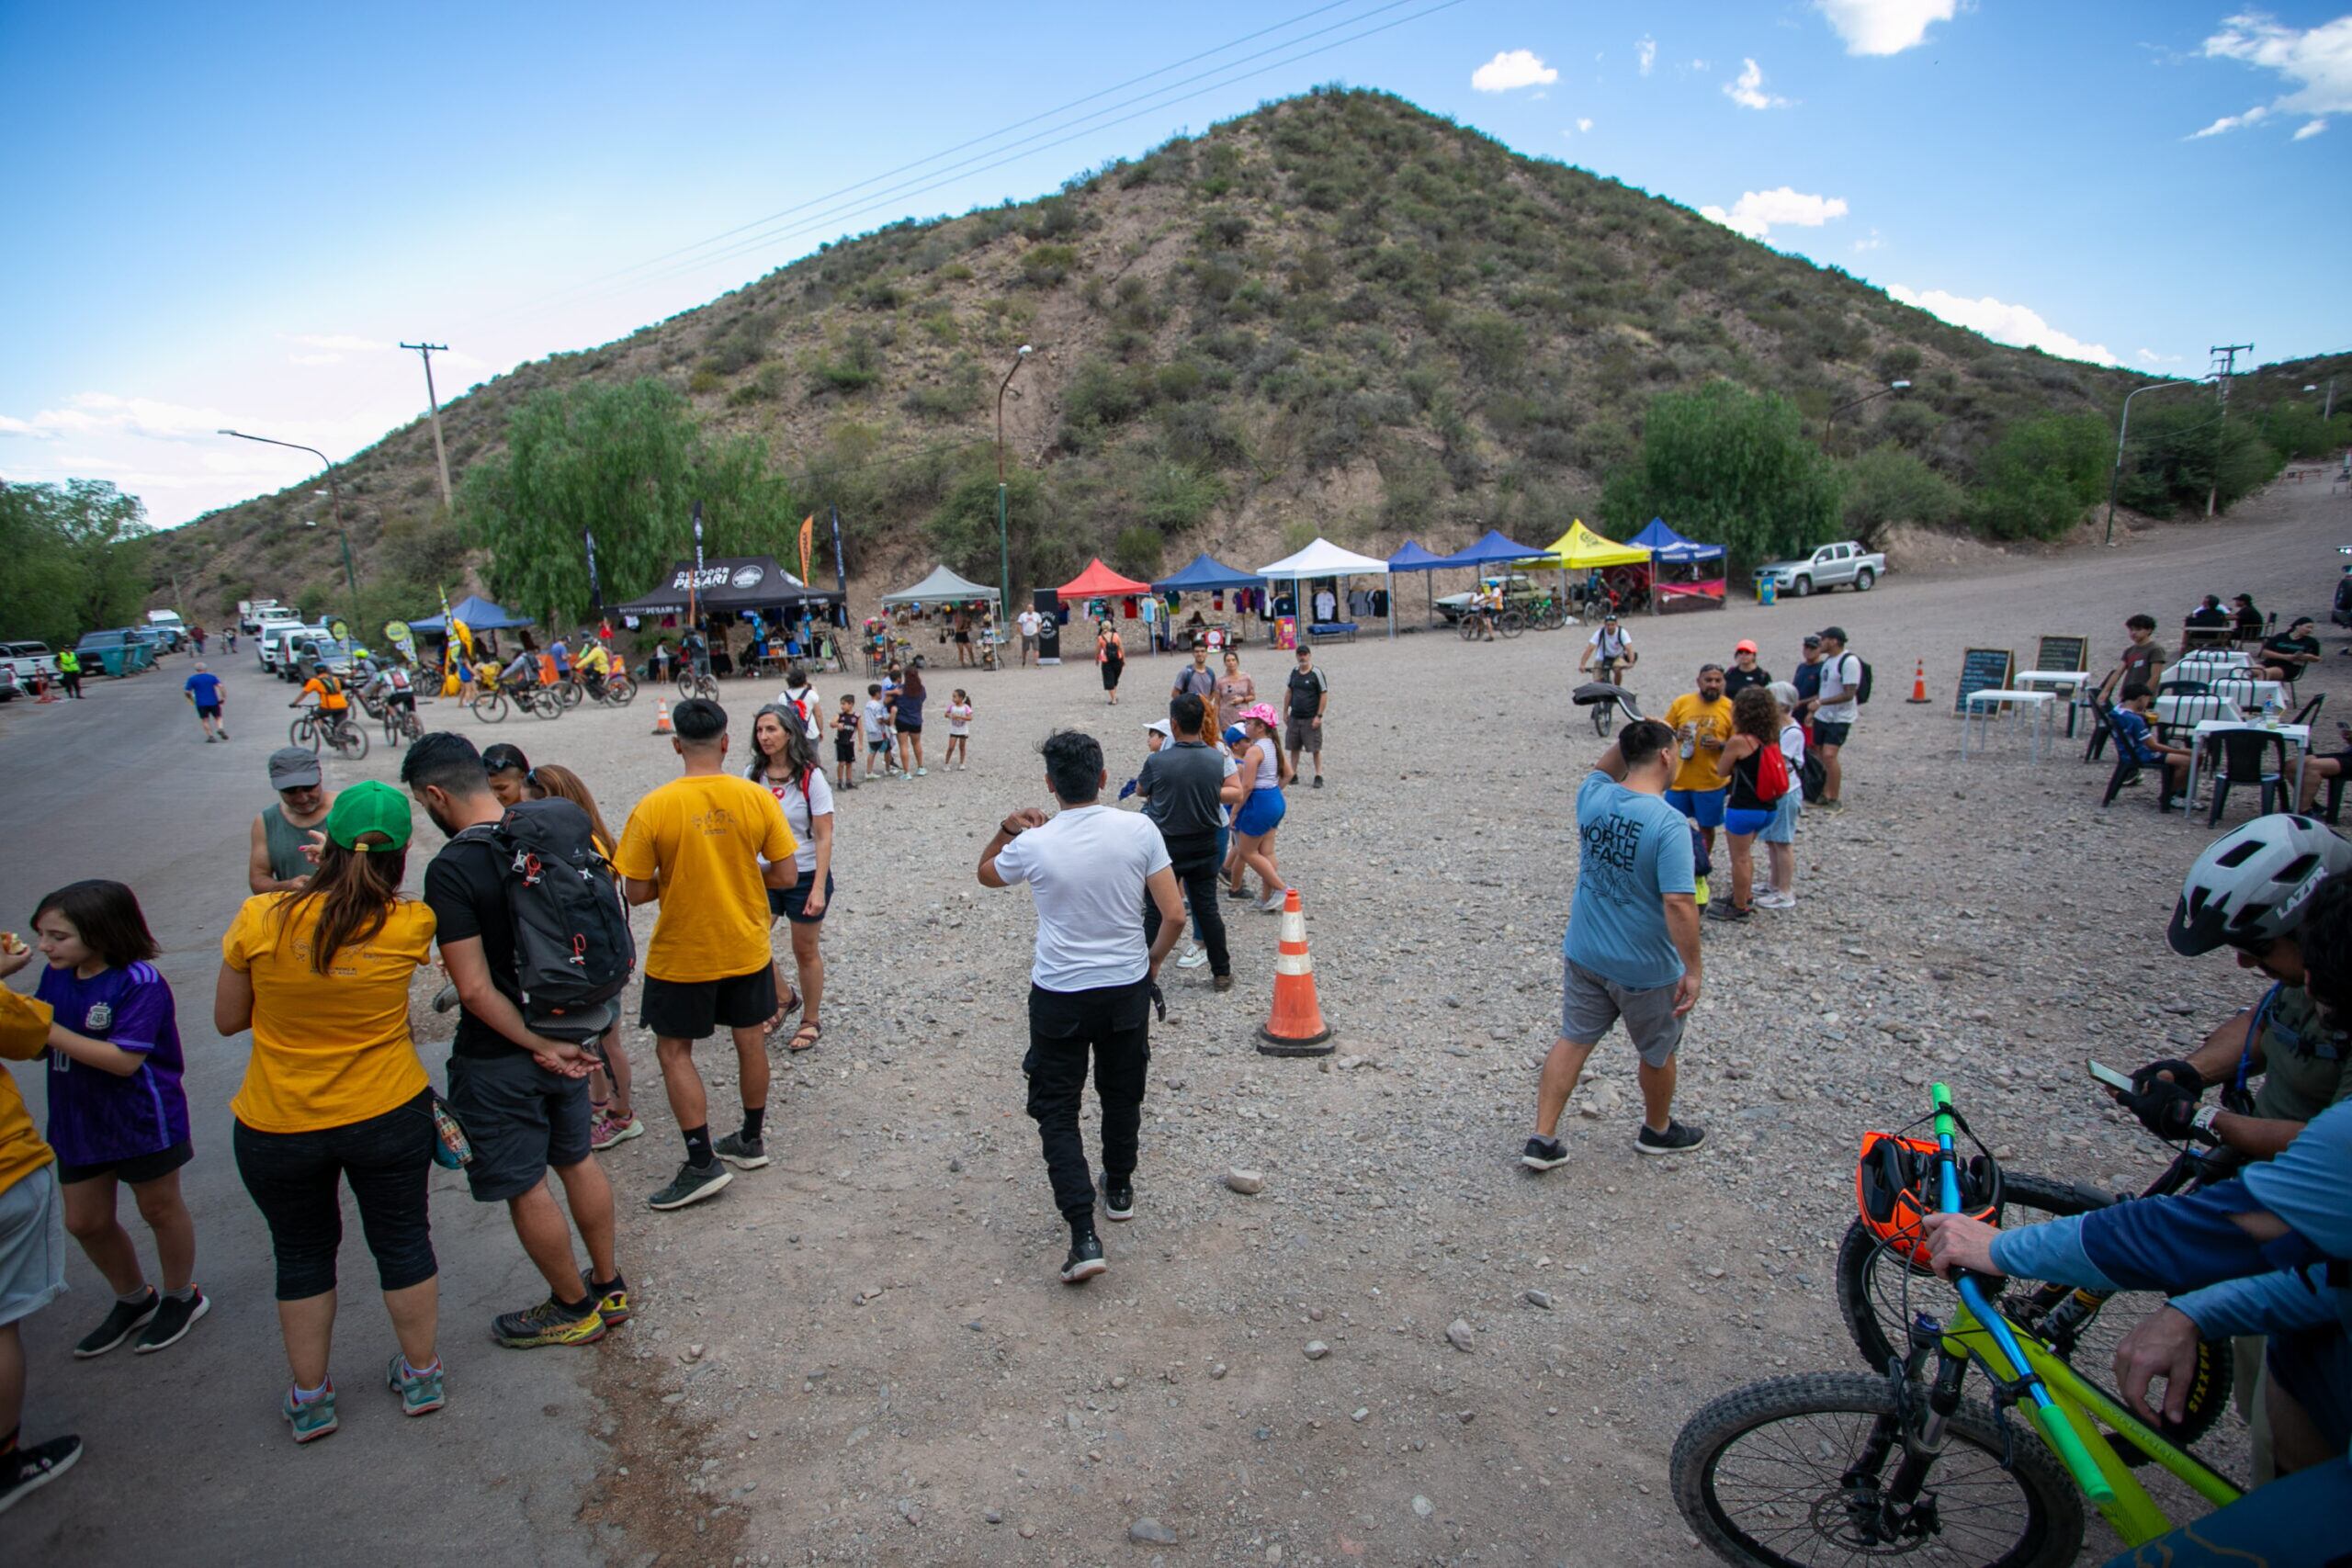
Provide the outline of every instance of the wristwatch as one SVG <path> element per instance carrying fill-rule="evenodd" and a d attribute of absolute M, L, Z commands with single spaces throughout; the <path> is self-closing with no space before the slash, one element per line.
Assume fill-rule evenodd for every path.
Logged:
<path fill-rule="evenodd" d="M 2194 1132 L 2211 1142 L 2219 1142 L 2218 1135 L 2214 1131 L 2214 1125 L 2219 1116 L 2224 1112 L 2222 1107 L 2209 1104 L 2200 1106 L 2192 1116 L 2191 1127 Z"/>

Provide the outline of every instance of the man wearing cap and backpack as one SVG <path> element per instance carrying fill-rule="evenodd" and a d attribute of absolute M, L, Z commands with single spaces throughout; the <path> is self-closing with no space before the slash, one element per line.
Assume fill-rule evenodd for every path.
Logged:
<path fill-rule="evenodd" d="M 1870 666 L 1848 649 L 1845 629 L 1830 626 L 1819 633 L 1822 657 L 1818 700 L 1812 715 L 1812 750 L 1823 761 L 1826 776 L 1821 797 L 1815 805 L 1826 811 L 1842 810 L 1840 754 L 1859 716 L 1859 705 L 1870 700 Z"/>

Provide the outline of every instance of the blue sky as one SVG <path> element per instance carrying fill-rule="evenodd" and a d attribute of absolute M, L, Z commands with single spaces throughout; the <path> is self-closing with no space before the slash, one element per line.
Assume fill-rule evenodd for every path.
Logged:
<path fill-rule="evenodd" d="M 9 63 L 0 189 L 13 235 L 0 260 L 11 351 L 0 360 L 0 478 L 116 479 L 165 525 L 301 478 L 307 458 L 213 434 L 227 425 L 349 454 L 423 410 L 422 371 L 401 339 L 449 343 L 436 367 L 444 397 L 520 361 L 605 341 L 711 298 L 846 231 L 1050 190 L 1069 174 L 1327 81 L 1383 88 L 1483 130 L 1521 152 L 1569 161 L 1683 203 L 2004 339 L 2168 373 L 2202 373 L 2211 344 L 2253 341 L 2258 362 L 2352 346 L 2342 258 L 2352 250 L 2352 17 L 2344 2 L 2254 10 L 2233 0 L 1825 0 L 1574 7 L 1509 0 L 1198 0 L 1185 7 L 673 5 L 46 6 L 0 0 L 0 59 Z M 820 198 L 1035 116 L 1037 122 L 829 202 Z M 713 243 L 725 231 L 797 207 L 771 229 Z"/>

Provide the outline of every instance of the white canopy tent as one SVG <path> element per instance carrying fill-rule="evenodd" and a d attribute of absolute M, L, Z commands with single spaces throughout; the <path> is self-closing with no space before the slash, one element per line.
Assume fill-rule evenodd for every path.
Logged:
<path fill-rule="evenodd" d="M 1258 569 L 1258 576 L 1270 580 L 1298 582 L 1326 577 L 1337 578 L 1359 575 L 1389 576 L 1390 570 L 1387 561 L 1350 551 L 1319 536 L 1306 547 L 1267 567 Z M 1388 594 L 1388 635 L 1392 639 L 1396 635 L 1395 596 Z M 1301 615 L 1302 626 L 1311 623 L 1311 616 Z"/>
<path fill-rule="evenodd" d="M 903 604 L 958 604 L 979 600 L 1000 603 L 998 619 L 1002 620 L 1002 609 L 998 588 L 970 582 L 943 565 L 910 589 L 884 595 L 881 602 L 884 605 Z"/>

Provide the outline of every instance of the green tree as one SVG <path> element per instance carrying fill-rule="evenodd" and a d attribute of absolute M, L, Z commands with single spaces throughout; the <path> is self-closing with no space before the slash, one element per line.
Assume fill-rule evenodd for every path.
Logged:
<path fill-rule="evenodd" d="M 2202 511 L 2210 493 L 2223 510 L 2276 477 L 2283 460 L 2262 433 L 2270 421 L 2244 418 L 2219 419 L 2211 400 L 2191 398 L 2141 404 L 2133 413 L 2118 494 L 2123 504 L 2157 517 Z M 2290 422 L 2283 434 L 2300 434 Z"/>
<path fill-rule="evenodd" d="M 1976 491 L 1968 506 L 1971 524 L 1979 532 L 2001 538 L 2055 539 L 2080 522 L 2086 508 L 2104 495 L 2112 449 L 2109 425 L 2098 416 L 2049 414 L 2017 421 L 2007 427 L 1978 467 Z"/>
<path fill-rule="evenodd" d="M 143 559 L 150 532 L 141 502 L 106 480 L 71 479 L 62 484 L 0 484 L 0 636 L 68 646 L 85 631 L 127 624 L 136 615 L 149 586 Z"/>
<path fill-rule="evenodd" d="M 1843 511 L 1847 534 L 1874 549 L 1881 547 L 1887 527 L 1900 522 L 1939 527 L 1957 519 L 1964 501 L 1959 490 L 1918 457 L 1890 443 L 1875 447 L 1846 464 Z"/>
<path fill-rule="evenodd" d="M 1835 466 L 1802 432 L 1797 410 L 1784 399 L 1716 380 L 1694 391 L 1661 393 L 1651 401 L 1636 457 L 1611 475 L 1604 489 L 1600 515 L 1619 537 L 1636 531 L 1653 516 L 1662 517 L 1687 536 L 1726 545 L 1735 567 L 1804 550 L 1839 536 L 1841 478 Z"/>
<path fill-rule="evenodd" d="M 626 598 L 650 588 L 675 560 L 692 554 L 691 509 L 697 500 L 705 504 L 705 549 L 714 556 L 774 551 L 796 518 L 786 487 L 769 471 L 764 455 L 750 437 L 718 444 L 706 437 L 688 400 L 666 384 L 650 378 L 611 387 L 586 382 L 532 394 L 508 421 L 506 453 L 477 463 L 468 470 L 458 509 L 471 535 L 490 553 L 485 574 L 492 592 L 512 607 L 568 621 L 583 615 L 591 604 L 583 537 L 594 532 L 600 579 L 608 601 Z"/>

